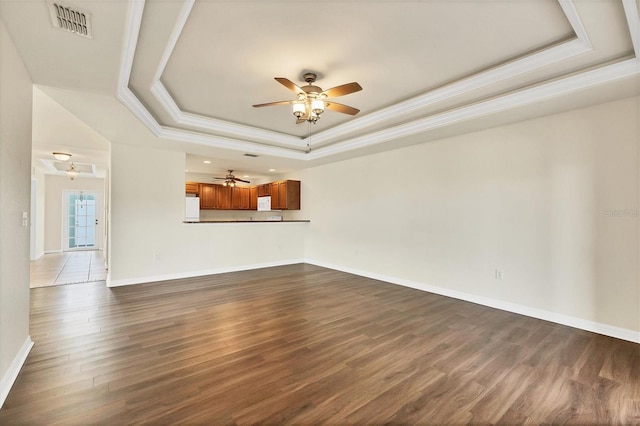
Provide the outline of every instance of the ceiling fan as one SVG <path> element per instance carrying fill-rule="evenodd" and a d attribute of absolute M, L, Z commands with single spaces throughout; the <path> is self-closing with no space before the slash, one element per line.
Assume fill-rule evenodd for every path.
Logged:
<path fill-rule="evenodd" d="M 212 179 L 217 180 L 224 180 L 223 186 L 224 185 L 225 186 L 236 187 L 236 182 L 240 181 L 238 182 L 250 183 L 250 181 L 245 180 L 238 178 L 233 175 L 233 170 L 228 170 L 228 174 L 224 177 L 215 177 Z"/>
<path fill-rule="evenodd" d="M 328 100 L 328 99 L 346 95 L 362 90 L 362 88 L 357 82 L 353 82 L 334 87 L 323 91 L 320 87 L 314 85 L 317 78 L 317 74 L 312 72 L 307 72 L 302 77 L 309 84 L 301 87 L 300 87 L 286 78 L 278 77 L 274 79 L 297 94 L 297 99 L 288 101 L 280 101 L 253 105 L 253 107 L 263 107 L 289 104 L 293 105 L 293 114 L 297 119 L 296 123 L 299 124 L 306 121 L 315 124 L 325 109 L 347 114 L 351 115 L 355 115 L 360 111 L 352 107 Z"/>

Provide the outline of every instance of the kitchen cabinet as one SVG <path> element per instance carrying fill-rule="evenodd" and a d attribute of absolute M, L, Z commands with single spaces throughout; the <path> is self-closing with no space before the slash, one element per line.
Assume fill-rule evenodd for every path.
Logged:
<path fill-rule="evenodd" d="M 272 210 L 300 210 L 300 181 L 287 180 L 270 183 L 271 206 Z"/>
<path fill-rule="evenodd" d="M 300 210 L 300 181 L 288 180 L 271 183 L 272 209 L 281 210 Z M 274 192 L 278 192 L 275 198 L 275 204 L 274 201 Z"/>
<path fill-rule="evenodd" d="M 249 209 L 252 210 L 257 210 L 258 187 L 256 186 L 249 188 L 250 195 L 249 202 Z"/>
<path fill-rule="evenodd" d="M 188 185 L 195 183 L 189 182 L 186 187 L 188 193 L 200 195 L 200 208 L 204 210 L 257 210 L 257 198 L 261 196 L 271 196 L 271 206 L 272 210 L 300 210 L 300 181 L 284 180 L 251 187 L 232 187 L 216 184 L 199 183 L 197 191 Z"/>
<path fill-rule="evenodd" d="M 278 210 L 282 209 L 279 199 L 278 182 L 274 182 L 269 184 L 270 185 L 271 205 L 271 209 L 274 210 Z"/>
<path fill-rule="evenodd" d="M 246 187 L 232 187 L 231 190 L 231 209 L 238 210 L 248 210 L 250 207 L 250 189 Z"/>
<path fill-rule="evenodd" d="M 218 187 L 217 189 L 217 197 L 216 208 L 219 209 L 229 210 L 232 209 L 231 202 L 231 192 L 232 188 L 228 186 L 218 185 L 214 185 Z"/>
<path fill-rule="evenodd" d="M 185 186 L 186 190 L 185 189 L 186 194 L 192 194 L 199 195 L 200 185 L 199 183 L 195 182 L 186 182 Z"/>
<path fill-rule="evenodd" d="M 261 184 L 263 185 L 258 185 L 255 187 L 257 192 L 257 197 L 268 196 L 272 195 L 271 194 L 270 189 L 270 184 Z"/>
<path fill-rule="evenodd" d="M 203 209 L 215 209 L 217 204 L 217 188 L 221 185 L 205 184 L 199 184 L 200 208 Z"/>

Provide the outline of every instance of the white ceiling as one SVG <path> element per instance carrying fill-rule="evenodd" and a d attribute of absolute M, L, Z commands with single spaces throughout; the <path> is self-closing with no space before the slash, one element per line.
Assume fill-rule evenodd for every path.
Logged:
<path fill-rule="evenodd" d="M 0 18 L 5 24 L 37 88 L 34 95 L 34 160 L 49 157 L 52 150 L 72 151 L 79 161 L 107 167 L 109 141 L 145 144 L 188 152 L 192 167 L 210 157 L 220 170 L 235 169 L 238 175 L 265 174 L 271 167 L 283 172 L 598 103 L 639 93 L 639 0 L 383 1 L 310 2 L 297 0 L 225 1 L 178 0 L 116 1 L 67 0 L 61 3 L 91 12 L 93 39 L 83 38 L 52 27 L 46 0 L 0 1 Z M 272 78 L 285 77 L 300 85 L 303 71 L 315 71 L 321 76 L 316 84 L 325 89 L 357 80 L 364 90 L 337 99 L 362 111 L 355 117 L 327 110 L 316 125 L 297 124 L 288 106 L 252 108 L 251 104 L 294 99 L 294 94 Z M 244 158 L 245 153 L 260 154 L 260 158 Z"/>

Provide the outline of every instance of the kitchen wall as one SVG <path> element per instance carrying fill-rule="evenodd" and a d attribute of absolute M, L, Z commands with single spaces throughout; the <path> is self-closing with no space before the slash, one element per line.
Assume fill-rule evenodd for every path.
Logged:
<path fill-rule="evenodd" d="M 260 267 L 299 262 L 304 258 L 304 238 L 307 224 L 294 223 L 206 224 L 184 224 L 185 168 L 185 153 L 131 146 L 113 142 L 111 148 L 110 198 L 111 214 L 110 230 L 111 254 L 109 285 L 113 286 Z M 146 164 L 143 169 L 138 164 Z"/>
<path fill-rule="evenodd" d="M 45 253 L 61 252 L 63 249 L 63 243 L 62 239 L 63 231 L 63 194 L 65 190 L 90 191 L 95 191 L 100 193 L 100 210 L 104 212 L 104 205 L 103 198 L 105 190 L 105 180 L 101 178 L 86 177 L 81 175 L 72 181 L 68 177 L 60 175 L 46 175 L 45 180 L 45 200 L 46 210 L 44 231 L 45 235 Z M 105 219 L 101 217 L 103 225 Z"/>
<path fill-rule="evenodd" d="M 640 323 L 639 248 L 639 97 L 623 100 L 374 155 L 308 169 L 301 172 L 303 209 L 299 214 L 311 220 L 305 246 L 308 261 L 526 313 L 544 315 L 560 322 L 618 332 L 639 340 Z M 503 271 L 503 279 L 496 279 L 496 269 Z"/>
<path fill-rule="evenodd" d="M 0 405 L 1 407 L 29 351 L 33 344 L 29 335 L 29 237 L 31 151 L 32 118 L 32 82 L 6 30 L 4 23 L 0 19 L 0 191 L 2 202 L 0 210 Z M 22 216 L 26 212 L 27 216 L 26 221 Z"/>

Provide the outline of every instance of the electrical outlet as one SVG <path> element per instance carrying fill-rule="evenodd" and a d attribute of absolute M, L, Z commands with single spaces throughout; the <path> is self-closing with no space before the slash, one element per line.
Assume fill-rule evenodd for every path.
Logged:
<path fill-rule="evenodd" d="M 160 253 L 155 253 L 154 255 L 154 259 L 155 261 L 159 261 L 160 259 Z"/>
<path fill-rule="evenodd" d="M 495 279 L 499 280 L 503 280 L 504 278 L 504 271 L 500 269 L 496 269 L 495 272 Z"/>

